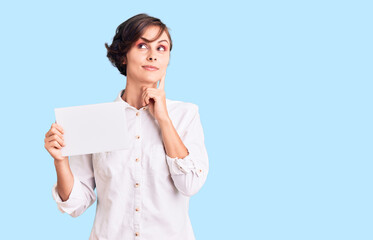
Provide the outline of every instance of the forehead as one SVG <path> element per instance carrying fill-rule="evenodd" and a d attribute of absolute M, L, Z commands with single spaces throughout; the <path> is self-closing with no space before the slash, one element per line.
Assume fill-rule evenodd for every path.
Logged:
<path fill-rule="evenodd" d="M 166 39 L 166 40 L 170 41 L 167 35 L 165 29 L 162 33 L 157 39 L 153 39 L 159 34 L 160 28 L 161 27 L 155 26 L 150 26 L 146 28 L 142 36 L 140 36 L 149 40 L 162 40 Z"/>

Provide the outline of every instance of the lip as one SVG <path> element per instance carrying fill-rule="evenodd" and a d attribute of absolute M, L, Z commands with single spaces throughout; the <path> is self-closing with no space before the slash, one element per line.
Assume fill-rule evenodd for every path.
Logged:
<path fill-rule="evenodd" d="M 149 71 L 154 71 L 158 70 L 158 68 L 154 66 L 150 65 L 146 65 L 141 67 L 143 67 L 143 68 Z"/>

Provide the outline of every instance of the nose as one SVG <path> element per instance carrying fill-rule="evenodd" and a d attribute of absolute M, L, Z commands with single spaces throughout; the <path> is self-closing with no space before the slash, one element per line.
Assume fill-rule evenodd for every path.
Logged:
<path fill-rule="evenodd" d="M 157 59 L 155 56 L 154 51 L 150 50 L 152 51 L 149 51 L 147 59 L 150 61 L 156 61 Z"/>
<path fill-rule="evenodd" d="M 148 58 L 149 61 L 154 61 L 152 60 L 156 61 L 158 59 L 154 58 L 156 57 L 150 56 Z"/>

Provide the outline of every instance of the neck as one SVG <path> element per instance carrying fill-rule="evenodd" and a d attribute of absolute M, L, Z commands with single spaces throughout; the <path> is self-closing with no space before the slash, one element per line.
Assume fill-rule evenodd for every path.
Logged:
<path fill-rule="evenodd" d="M 137 109 L 139 109 L 143 107 L 143 103 L 142 92 L 143 94 L 142 88 L 145 87 L 156 88 L 157 86 L 157 82 L 155 83 L 146 83 L 138 81 L 131 81 L 131 79 L 127 77 L 127 81 L 126 85 L 125 90 L 122 96 L 122 99 L 130 105 L 136 108 Z"/>

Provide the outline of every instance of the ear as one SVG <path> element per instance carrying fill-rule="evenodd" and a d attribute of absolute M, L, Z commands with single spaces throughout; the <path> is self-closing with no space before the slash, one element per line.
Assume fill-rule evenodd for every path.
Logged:
<path fill-rule="evenodd" d="M 123 64 L 126 64 L 127 60 L 126 55 L 123 59 Z"/>

